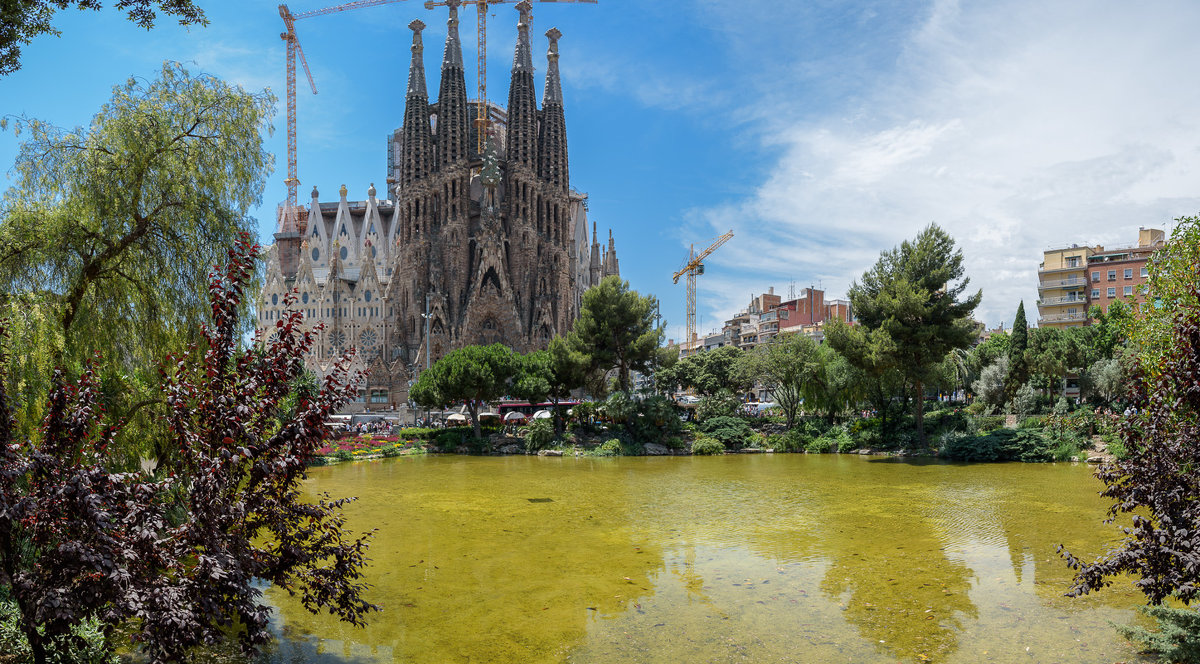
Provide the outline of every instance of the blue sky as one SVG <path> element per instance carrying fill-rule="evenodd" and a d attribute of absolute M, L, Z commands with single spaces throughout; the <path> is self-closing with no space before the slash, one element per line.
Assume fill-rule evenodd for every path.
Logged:
<path fill-rule="evenodd" d="M 694 241 L 700 246 L 731 228 L 736 237 L 710 259 L 699 288 L 701 329 L 711 329 L 769 287 L 821 285 L 836 298 L 885 251 L 935 221 L 949 231 L 963 248 L 971 284 L 985 292 L 978 316 L 990 326 L 1011 321 L 1019 299 L 1032 308 L 1042 250 L 1074 242 L 1112 245 L 1135 241 L 1138 226 L 1169 228 L 1172 217 L 1200 212 L 1200 89 L 1193 78 L 1200 55 L 1200 5 L 1193 2 L 1042 2 L 690 0 L 647 2 L 600 0 L 597 5 L 535 3 L 533 29 L 540 96 L 547 28 L 559 27 L 573 187 L 590 194 L 590 218 L 614 230 L 623 274 L 635 289 L 659 295 L 672 338 L 682 337 L 685 291 L 669 279 Z M 25 114 L 62 126 L 85 125 L 118 83 L 131 76 L 153 77 L 165 59 L 251 87 L 284 92 L 284 51 L 276 2 L 198 0 L 212 21 L 207 28 L 183 29 L 166 20 L 150 33 L 132 26 L 117 10 L 60 12 L 55 22 L 63 37 L 41 37 L 23 50 L 23 70 L 0 80 L 0 114 Z M 424 20 L 429 92 L 435 96 L 446 13 L 412 0 L 304 20 L 297 27 L 320 94 L 313 96 L 299 80 L 299 170 L 302 200 L 314 184 L 329 201 L 343 182 L 361 200 L 370 183 L 384 184 L 385 137 L 402 120 L 412 18 Z M 517 18 L 512 5 L 499 5 L 489 23 L 489 97 L 505 101 Z M 282 98 L 267 147 L 278 157 L 258 214 L 262 238 L 270 239 L 275 205 L 285 197 L 285 117 Z M 465 12 L 462 33 L 468 63 L 474 62 L 474 10 Z M 0 132 L 0 165 L 10 168 L 20 138 Z M 295 2 L 293 12 L 315 9 L 326 4 Z"/>

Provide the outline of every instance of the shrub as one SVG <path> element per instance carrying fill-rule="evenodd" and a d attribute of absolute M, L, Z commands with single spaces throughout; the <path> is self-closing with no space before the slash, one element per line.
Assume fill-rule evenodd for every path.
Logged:
<path fill-rule="evenodd" d="M 397 436 L 402 439 L 429 441 L 433 440 L 441 430 L 429 428 L 407 427 L 399 430 Z"/>
<path fill-rule="evenodd" d="M 663 444 L 670 449 L 677 450 L 686 448 L 686 443 L 682 437 L 677 435 L 664 437 Z"/>
<path fill-rule="evenodd" d="M 529 452 L 536 452 L 550 447 L 554 441 L 555 433 L 553 424 L 550 419 L 540 419 L 534 421 L 527 427 L 525 439 L 525 449 Z"/>
<path fill-rule="evenodd" d="M 470 430 L 464 427 L 458 427 L 439 431 L 434 437 L 431 442 L 442 452 L 452 451 L 465 444 L 467 439 L 467 435 Z"/>
<path fill-rule="evenodd" d="M 881 442 L 880 427 L 880 420 L 876 417 L 856 419 L 849 427 L 848 432 L 858 448 L 871 447 L 877 445 Z"/>
<path fill-rule="evenodd" d="M 50 640 L 45 645 L 47 661 L 75 664 L 114 664 L 120 660 L 107 649 L 101 624 L 94 618 L 74 625 L 67 636 Z M 18 608 L 5 591 L 0 591 L 0 644 L 4 649 L 5 661 L 26 662 L 33 661 L 33 655 L 27 639 L 19 627 L 20 615 Z"/>
<path fill-rule="evenodd" d="M 346 461 L 350 460 L 354 458 L 353 452 L 349 450 L 339 450 L 332 455 L 332 456 L 340 461 Z"/>
<path fill-rule="evenodd" d="M 820 436 L 809 441 L 805 446 L 805 451 L 811 453 L 826 453 L 830 451 L 833 445 L 833 441 L 825 436 Z"/>
<path fill-rule="evenodd" d="M 717 439 L 727 448 L 735 448 L 744 446 L 753 433 L 746 421 L 736 417 L 722 416 L 704 421 L 700 427 L 701 431 L 709 437 Z"/>
<path fill-rule="evenodd" d="M 1042 428 L 1045 424 L 1045 418 L 1040 416 L 1032 416 L 1024 419 L 1019 426 L 1022 428 Z"/>
<path fill-rule="evenodd" d="M 941 441 L 943 445 L 941 453 L 946 458 L 963 461 L 988 462 L 1000 461 L 1004 459 L 1005 448 L 1011 438 L 1015 437 L 1017 431 L 1006 429 L 998 429 L 990 433 L 977 435 L 965 434 L 949 434 Z"/>
<path fill-rule="evenodd" d="M 1004 416 L 983 416 L 977 418 L 976 423 L 979 433 L 986 433 L 1004 427 L 1005 421 Z"/>
<path fill-rule="evenodd" d="M 602 444 L 596 449 L 595 454 L 598 456 L 619 456 L 621 453 L 621 441 L 618 439 L 610 439 Z"/>
<path fill-rule="evenodd" d="M 725 450 L 725 446 L 717 439 L 708 437 L 699 437 L 692 444 L 692 455 L 717 455 L 724 454 Z"/>
<path fill-rule="evenodd" d="M 1159 605 L 1139 608 L 1143 613 L 1157 621 L 1157 630 L 1152 631 L 1136 626 L 1118 626 L 1118 629 L 1125 638 L 1141 644 L 1147 652 L 1155 654 L 1162 664 L 1200 664 L 1200 611 L 1186 608 L 1172 608 Z"/>

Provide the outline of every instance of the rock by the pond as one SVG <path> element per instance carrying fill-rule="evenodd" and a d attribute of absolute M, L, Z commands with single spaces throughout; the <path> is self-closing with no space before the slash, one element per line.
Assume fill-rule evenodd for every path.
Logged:
<path fill-rule="evenodd" d="M 1105 462 L 1105 457 L 1101 456 L 1089 456 L 1087 459 L 1087 463 L 1094 464 L 1099 464 Z"/>
<path fill-rule="evenodd" d="M 538 456 L 554 456 L 559 457 L 563 456 L 563 450 L 541 450 L 538 452 Z"/>
<path fill-rule="evenodd" d="M 510 445 L 505 445 L 499 448 L 498 451 L 501 454 L 509 455 L 514 454 L 518 454 L 522 453 L 521 447 L 515 444 L 508 444 Z"/>
<path fill-rule="evenodd" d="M 743 448 L 740 453 L 747 454 L 755 454 L 764 452 L 763 448 Z"/>
<path fill-rule="evenodd" d="M 646 455 L 652 456 L 671 455 L 671 450 L 665 446 L 657 443 L 648 443 L 644 445 L 644 450 Z"/>

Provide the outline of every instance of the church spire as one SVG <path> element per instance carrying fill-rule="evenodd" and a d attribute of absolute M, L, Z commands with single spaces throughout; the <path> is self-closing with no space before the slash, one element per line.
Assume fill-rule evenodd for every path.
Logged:
<path fill-rule="evenodd" d="M 468 124 L 468 111 L 461 43 L 459 37 L 458 0 L 447 0 L 450 14 L 447 24 L 447 36 L 441 72 L 441 78 L 438 101 L 437 148 L 439 168 L 443 168 L 467 158 Z"/>
<path fill-rule="evenodd" d="M 419 20 L 415 20 L 408 25 L 413 32 L 412 54 L 403 128 L 403 165 L 401 186 L 405 186 L 423 178 L 432 170 L 433 144 L 429 117 L 428 96 L 425 79 L 423 59 L 423 46 L 421 31 L 427 26 Z"/>
<path fill-rule="evenodd" d="M 565 120 L 558 62 L 559 58 L 558 41 L 562 35 L 558 28 L 553 28 L 545 33 L 549 41 L 547 76 L 543 100 L 542 120 L 539 130 L 539 151 L 538 170 L 540 178 L 564 191 L 569 187 Z"/>
<path fill-rule="evenodd" d="M 511 163 L 522 164 L 536 170 L 537 162 L 537 105 L 534 87 L 529 31 L 532 4 L 527 0 L 523 0 L 515 6 L 519 12 L 518 38 L 512 70 L 508 102 L 507 149 L 508 158 Z"/>

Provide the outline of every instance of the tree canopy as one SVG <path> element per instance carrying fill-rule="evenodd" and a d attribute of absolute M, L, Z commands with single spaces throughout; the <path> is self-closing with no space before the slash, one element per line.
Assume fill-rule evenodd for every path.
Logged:
<path fill-rule="evenodd" d="M 12 358 L 10 387 L 30 412 L 20 419 L 26 427 L 39 420 L 49 366 L 62 364 L 75 373 L 93 351 L 100 351 L 105 361 L 99 369 L 105 406 L 116 416 L 128 417 L 156 399 L 157 360 L 193 340 L 207 313 L 206 274 L 241 232 L 256 230 L 248 211 L 258 204 L 273 161 L 262 145 L 262 132 L 268 130 L 275 100 L 268 92 L 251 93 L 210 76 L 191 74 L 177 64 L 166 64 L 153 82 L 133 78 L 119 86 L 88 127 L 65 131 L 35 119 L 14 118 L 10 129 L 25 135 L 13 170 L 16 184 L 4 194 L 0 214 L 0 306 L 11 320 L 12 341 L 28 351 Z M 243 334 L 252 322 L 242 319 Z"/>
<path fill-rule="evenodd" d="M 620 389 L 627 392 L 630 388 L 630 371 L 647 372 L 663 337 L 661 329 L 655 327 L 656 297 L 643 295 L 629 289 L 629 283 L 614 275 L 606 278 L 583 294 L 580 316 L 573 329 L 578 349 L 591 359 L 591 368 L 606 371 L 616 368 Z"/>
<path fill-rule="evenodd" d="M 711 396 L 723 391 L 735 393 L 742 392 L 752 386 L 755 377 L 747 372 L 748 365 L 743 362 L 744 351 L 734 346 L 724 346 L 713 350 L 695 353 L 679 360 L 672 367 L 660 371 L 668 383 L 693 388 L 702 396 Z"/>
<path fill-rule="evenodd" d="M 745 355 L 742 361 L 744 373 L 771 391 L 772 397 L 784 413 L 789 429 L 793 426 L 808 393 L 815 392 L 815 384 L 823 379 L 823 358 L 815 341 L 804 334 L 784 334 L 772 338 L 768 343 L 760 345 Z"/>
<path fill-rule="evenodd" d="M 12 73 L 20 69 L 21 46 L 32 42 L 35 37 L 45 34 L 58 36 L 60 32 L 53 27 L 52 20 L 56 11 L 68 9 L 73 6 L 79 9 L 98 10 L 102 8 L 101 0 L 19 0 L 12 2 L 0 2 L 0 76 Z M 148 30 L 154 27 L 158 10 L 169 16 L 177 16 L 180 25 L 207 25 L 208 21 L 201 9 L 193 4 L 192 0 L 117 0 L 116 8 L 127 11 L 128 18 L 137 25 Z"/>
<path fill-rule="evenodd" d="M 89 362 L 75 383 L 56 371 L 43 424 L 29 439 L 19 435 L 10 416 L 6 381 L 0 380 L 0 585 L 19 607 L 18 627 L 29 642 L 35 663 L 47 662 L 47 647 L 66 638 L 84 620 L 97 619 L 109 627 L 125 623 L 152 663 L 184 661 L 193 649 L 234 635 L 248 656 L 270 639 L 270 609 L 261 603 L 260 579 L 299 596 L 309 611 L 324 609 L 357 626 L 375 608 L 361 598 L 367 540 L 346 533 L 341 508 L 349 499 L 305 496 L 301 484 L 307 467 L 329 434 L 326 423 L 356 392 L 360 376 L 348 370 L 350 357 L 341 357 L 316 390 L 301 397 L 289 416 L 278 414 L 304 369 L 301 359 L 316 342 L 316 331 L 306 328 L 297 309 L 278 321 L 275 338 L 261 347 L 243 348 L 237 326 L 243 289 L 253 271 L 256 249 L 245 234 L 231 253 L 227 270 L 215 271 L 210 283 L 212 321 L 195 347 L 166 360 L 167 437 L 178 453 L 170 456 L 158 476 L 111 470 L 111 443 L 118 427 L 99 404 L 99 377 Z M 0 360 L 5 352 L 3 324 L 0 320 Z"/>
<path fill-rule="evenodd" d="M 570 396 L 571 391 L 583 386 L 586 380 L 587 358 L 574 349 L 574 344 L 566 337 L 559 336 L 552 340 L 547 350 L 535 351 L 519 357 L 516 371 L 510 391 L 513 395 L 536 403 L 549 399 L 556 403 Z M 556 433 L 562 434 L 562 418 L 556 406 L 554 414 Z"/>
<path fill-rule="evenodd" d="M 467 346 L 450 352 L 420 374 L 410 393 L 414 401 L 426 408 L 444 408 L 456 402 L 463 401 L 469 410 L 476 438 L 482 434 L 478 416 L 480 405 L 496 400 L 505 395 L 509 388 L 509 382 L 518 371 L 518 359 L 508 347 L 498 343 L 487 346 Z"/>
<path fill-rule="evenodd" d="M 1124 514 L 1132 517 L 1121 544 L 1093 563 L 1078 559 L 1060 545 L 1059 550 L 1076 574 L 1067 595 L 1078 596 L 1094 592 L 1129 573 L 1137 577 L 1133 584 L 1154 605 L 1173 597 L 1188 605 L 1200 598 L 1200 502 L 1195 497 L 1200 494 L 1200 393 L 1200 286 L 1195 275 L 1200 253 L 1200 217 L 1182 217 L 1169 243 L 1149 262 L 1151 303 L 1143 307 L 1130 327 L 1131 338 L 1138 342 L 1135 378 L 1130 396 L 1138 414 L 1121 419 L 1120 433 L 1128 455 L 1100 467 L 1096 474 L 1106 486 L 1100 494 L 1114 501 L 1108 512 L 1111 521 Z"/>
<path fill-rule="evenodd" d="M 962 253 L 949 235 L 935 224 L 930 224 L 915 239 L 883 253 L 877 263 L 849 288 L 849 299 L 860 323 L 867 335 L 886 334 L 892 345 L 887 353 L 913 391 L 918 435 L 924 444 L 923 395 L 925 383 L 936 378 L 937 368 L 951 350 L 969 347 L 976 331 L 971 317 L 982 298 L 981 290 L 960 300 L 970 280 L 965 275 Z M 836 348 L 854 362 L 855 357 L 864 358 L 864 351 L 849 348 L 870 341 L 849 335 L 839 335 Z M 872 341 L 877 354 L 882 353 L 887 344 L 880 338 Z"/>

